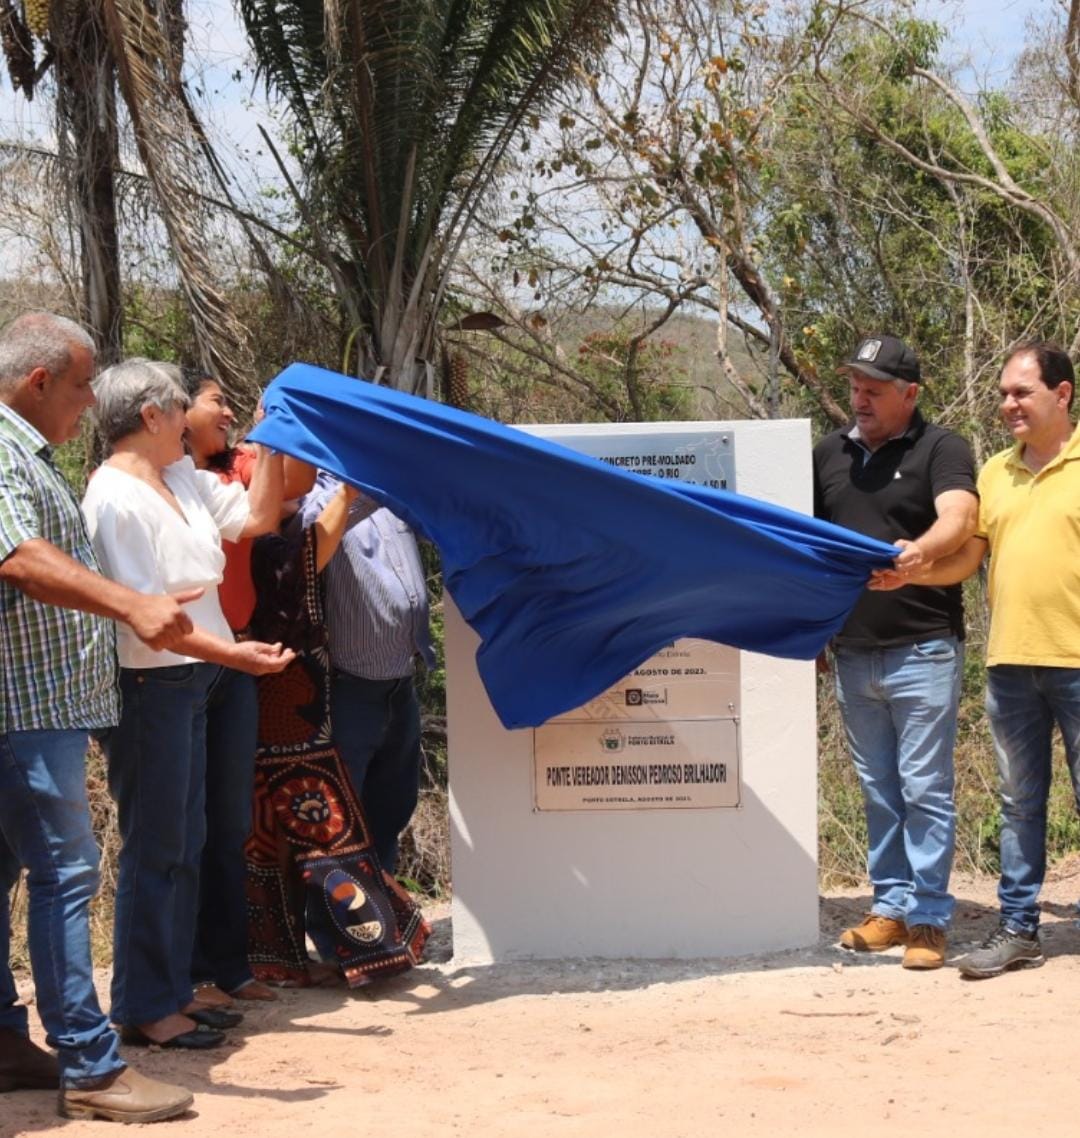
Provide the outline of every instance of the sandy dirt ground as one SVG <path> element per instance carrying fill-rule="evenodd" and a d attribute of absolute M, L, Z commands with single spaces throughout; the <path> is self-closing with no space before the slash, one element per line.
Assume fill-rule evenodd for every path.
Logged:
<path fill-rule="evenodd" d="M 588 960 L 460 969 L 449 960 L 449 919 L 438 910 L 429 964 L 367 991 L 284 991 L 278 1004 L 255 1006 L 225 1048 L 201 1055 L 128 1049 L 128 1058 L 149 1074 L 184 1084 L 196 1093 L 195 1108 L 181 1119 L 155 1126 L 156 1133 L 186 1138 L 482 1135 L 528 1138 L 732 1136 L 839 1136 L 897 1128 L 960 1136 L 1075 1135 L 1080 1131 L 1080 931 L 1074 923 L 1080 887 L 1080 857 L 1056 869 L 1043 894 L 1045 966 L 978 982 L 964 981 L 952 966 L 933 973 L 904 972 L 899 951 L 855 957 L 835 946 L 838 933 L 867 907 L 865 891 L 822 898 L 820 943 L 814 948 L 739 960 L 657 962 Z M 0 1136 L 116 1133 L 108 1123 L 60 1121 L 52 1093 L 23 1091 L 0 1097 Z M 996 922 L 994 881 L 956 882 L 959 904 L 951 941 L 954 956 L 983 938 Z"/>

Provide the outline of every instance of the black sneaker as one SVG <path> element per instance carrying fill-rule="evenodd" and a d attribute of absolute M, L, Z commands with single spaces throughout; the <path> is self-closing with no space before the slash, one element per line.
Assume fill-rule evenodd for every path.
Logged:
<path fill-rule="evenodd" d="M 1015 968 L 1040 966 L 1045 963 L 1037 931 L 1031 934 L 1010 930 L 1002 923 L 986 940 L 981 947 L 958 961 L 957 966 L 963 975 L 970 978 L 989 978 Z"/>

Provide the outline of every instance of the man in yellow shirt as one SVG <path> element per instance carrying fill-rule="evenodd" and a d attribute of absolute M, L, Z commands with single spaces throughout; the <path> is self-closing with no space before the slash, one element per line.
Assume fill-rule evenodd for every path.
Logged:
<path fill-rule="evenodd" d="M 919 572 L 919 584 L 940 585 L 961 581 L 974 572 L 989 553 L 990 632 L 987 654 L 987 710 L 998 760 L 1002 805 L 1000 902 L 1002 923 L 980 948 L 957 962 L 964 976 L 983 979 L 1013 968 L 1042 965 L 1038 897 L 1044 877 L 1047 804 L 1051 778 L 1051 740 L 1055 722 L 1061 730 L 1074 787 L 1080 792 L 1080 522 L 1080 431 L 1074 430 L 1070 415 L 1075 386 L 1074 367 L 1065 352 L 1049 342 L 1028 342 L 1011 351 L 1000 378 L 1001 415 L 1017 442 L 985 463 L 978 480 L 980 506 L 977 532 L 958 552 Z M 870 588 L 887 589 L 901 584 L 893 570 L 878 575 Z"/>

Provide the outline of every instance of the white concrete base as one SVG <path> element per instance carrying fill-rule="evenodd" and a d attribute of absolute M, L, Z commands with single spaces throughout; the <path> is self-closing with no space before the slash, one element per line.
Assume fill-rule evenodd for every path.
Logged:
<path fill-rule="evenodd" d="M 532 731 L 504 731 L 490 706 L 475 667 L 476 637 L 447 600 L 446 635 L 454 954 L 455 963 L 481 963 L 527 958 L 603 957 L 686 958 L 737 955 L 811 944 L 817 940 L 816 714 L 813 664 L 741 653 L 742 794 L 738 809 L 542 812 L 533 810 Z M 734 433 L 738 492 L 808 512 L 812 501 L 809 423 L 803 420 L 773 422 L 621 425 L 588 429 L 658 435 L 698 430 Z M 560 427 L 536 430 L 557 439 Z M 581 426 L 561 429 L 579 435 Z"/>

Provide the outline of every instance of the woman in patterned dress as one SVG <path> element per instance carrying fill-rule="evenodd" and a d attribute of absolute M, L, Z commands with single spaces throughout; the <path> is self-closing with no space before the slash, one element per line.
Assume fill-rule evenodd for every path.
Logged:
<path fill-rule="evenodd" d="M 417 962 L 430 930 L 415 903 L 379 863 L 363 811 L 332 742 L 329 725 L 329 666 L 319 575 L 340 543 L 357 490 L 343 484 L 307 531 L 294 519 L 280 536 L 270 535 L 255 542 L 251 565 L 257 600 L 250 631 L 259 638 L 272 634 L 297 652 L 296 660 L 280 674 L 259 681 L 259 722 L 253 835 L 248 845 L 249 955 L 257 979 L 300 986 L 322 982 L 328 972 L 354 987 L 407 969 Z M 309 956 L 308 940 L 319 957 L 318 963 Z"/>

